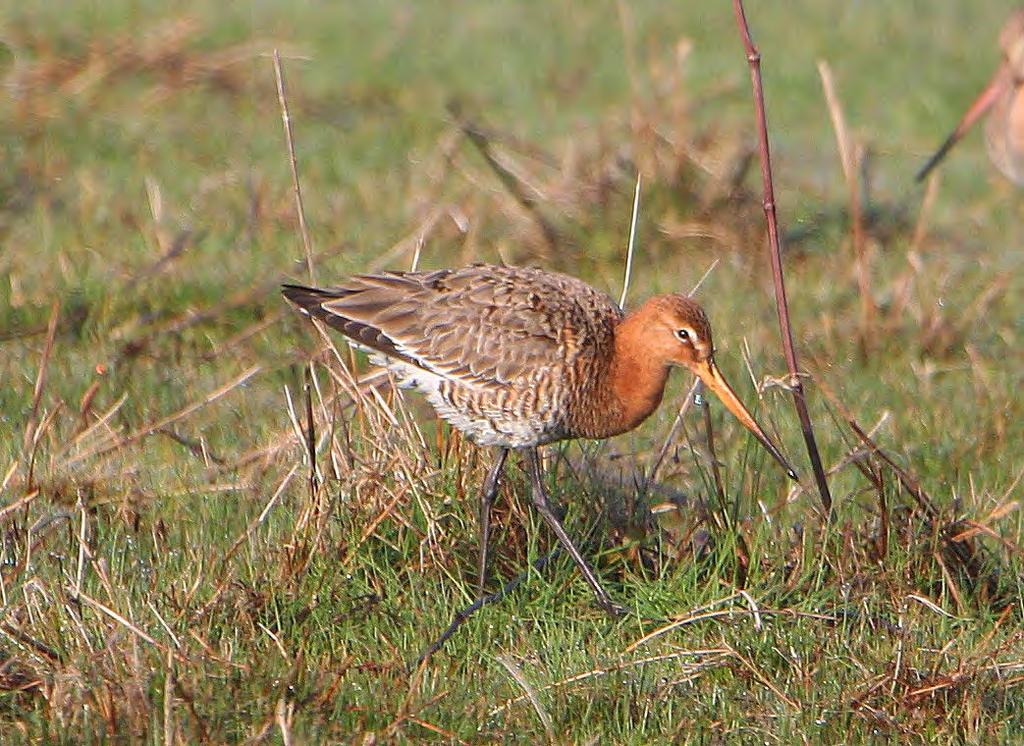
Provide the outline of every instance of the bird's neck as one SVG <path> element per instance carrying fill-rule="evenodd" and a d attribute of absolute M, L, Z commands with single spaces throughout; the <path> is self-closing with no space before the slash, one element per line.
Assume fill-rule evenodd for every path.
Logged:
<path fill-rule="evenodd" d="M 649 321 L 641 309 L 625 318 L 616 328 L 614 354 L 606 373 L 606 378 L 602 387 L 605 399 L 603 411 L 597 413 L 600 420 L 598 430 L 592 437 L 608 437 L 632 430 L 647 418 L 661 402 L 670 367 L 665 362 L 654 357 L 647 350 L 642 338 L 649 329 Z"/>

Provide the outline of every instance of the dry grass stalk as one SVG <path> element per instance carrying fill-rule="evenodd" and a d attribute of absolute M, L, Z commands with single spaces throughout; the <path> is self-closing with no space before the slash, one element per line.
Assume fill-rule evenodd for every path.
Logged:
<path fill-rule="evenodd" d="M 297 216 L 304 250 L 306 265 L 310 282 L 316 284 L 312 245 L 306 221 L 294 144 L 291 118 L 289 111 L 284 78 L 279 50 L 275 48 L 273 52 L 273 60 L 278 99 L 280 107 L 286 142 Z"/>
<path fill-rule="evenodd" d="M 877 336 L 875 326 L 876 309 L 871 285 L 870 262 L 865 232 L 860 177 L 863 160 L 863 147 L 858 143 L 852 142 L 848 131 L 830 67 L 826 61 L 818 60 L 818 68 L 826 101 L 836 138 L 843 172 L 848 191 L 851 227 L 851 239 L 854 256 L 854 264 L 861 304 L 860 344 L 864 354 L 869 354 Z"/>
<path fill-rule="evenodd" d="M 243 533 L 237 537 L 222 559 L 222 563 L 226 564 L 241 545 L 249 538 L 259 525 L 263 523 L 301 464 L 297 461 L 286 474 L 256 519 L 252 521 Z"/>
<path fill-rule="evenodd" d="M 20 498 L 0 509 L 0 522 L 9 515 L 14 513 L 27 505 L 37 498 L 42 491 L 37 487 L 28 492 Z"/>
<path fill-rule="evenodd" d="M 0 631 L 7 635 L 17 643 L 24 646 L 32 651 L 36 654 L 41 655 L 48 663 L 55 664 L 63 664 L 64 658 L 61 653 L 51 647 L 27 634 L 23 630 L 19 629 L 8 623 L 0 623 Z"/>
<path fill-rule="evenodd" d="M 110 332 L 110 338 L 114 340 L 128 338 L 119 351 L 118 358 L 133 358 L 152 345 L 159 336 L 180 333 L 188 329 L 222 319 L 228 312 L 248 305 L 257 306 L 262 304 L 268 293 L 279 285 L 279 278 L 275 277 L 271 280 L 263 280 L 256 284 L 233 293 L 224 300 L 200 310 L 190 309 L 170 319 L 154 324 L 150 324 L 138 318 L 131 319 Z"/>
<path fill-rule="evenodd" d="M 763 672 L 758 668 L 752 662 L 729 645 L 723 645 L 729 652 L 731 656 L 735 659 L 766 687 L 770 690 L 783 702 L 792 710 L 797 711 L 801 709 L 799 703 L 788 696 Z"/>
<path fill-rule="evenodd" d="M 2 495 L 6 490 L 18 468 L 19 464 L 19 460 L 15 457 L 12 461 L 2 480 L 0 480 L 0 495 Z M 0 515 L 4 515 L 1 511 Z"/>
<path fill-rule="evenodd" d="M 729 597 L 711 602 L 650 632 L 629 645 L 624 651 L 628 653 L 676 629 L 693 624 L 714 619 L 722 619 L 731 620 L 737 617 L 745 618 L 749 617 L 755 626 L 761 624 L 764 616 L 790 617 L 817 620 L 831 625 L 842 621 L 843 615 L 797 611 L 792 609 L 778 609 L 760 608 L 755 604 L 749 608 L 737 607 L 713 611 L 705 611 L 726 601 L 745 596 L 743 591 L 738 591 Z"/>
<path fill-rule="evenodd" d="M 591 669 L 545 685 L 535 689 L 535 693 L 558 689 L 584 681 L 605 676 L 634 667 L 640 667 L 659 662 L 684 658 L 696 658 L 701 659 L 694 663 L 685 665 L 685 670 L 689 676 L 683 681 L 691 681 L 697 678 L 703 671 L 720 666 L 727 659 L 729 651 L 723 648 L 711 648 L 700 650 L 686 650 L 646 657 L 637 660 L 623 661 L 607 667 Z M 499 706 L 489 711 L 487 716 L 494 717 L 529 699 L 526 694 L 507 700 Z"/>
<path fill-rule="evenodd" d="M 37 422 L 39 409 L 46 381 L 46 373 L 49 361 L 53 351 L 60 311 L 60 305 L 59 300 L 55 300 L 51 308 L 50 317 L 47 328 L 47 334 L 33 391 L 31 410 L 25 428 L 22 446 L 22 451 L 27 455 L 28 465 L 28 475 L 26 483 L 30 491 L 32 488 L 36 449 L 41 429 Z"/>
<path fill-rule="evenodd" d="M 303 387 L 305 403 L 305 416 L 306 426 L 305 430 L 307 455 L 309 460 L 309 473 L 308 482 L 310 499 L 315 502 L 318 495 L 318 488 L 322 478 L 318 471 L 316 426 L 313 413 L 312 393 L 313 364 L 311 360 L 304 369 L 304 382 Z"/>
<path fill-rule="evenodd" d="M 151 636 L 121 614 L 102 603 L 84 594 L 79 593 L 76 598 L 106 615 L 127 629 L 139 638 L 153 646 L 162 650 L 166 653 L 173 654 L 173 649 L 167 647 L 164 651 L 165 646 L 158 642 Z M 71 587 L 68 592 L 74 593 L 75 589 Z"/>
<path fill-rule="evenodd" d="M 169 648 L 165 664 L 165 678 L 163 694 L 163 722 L 164 746 L 174 746 L 176 739 L 177 730 L 174 718 L 174 700 L 173 693 L 175 682 L 174 657 L 172 652 Z"/>
<path fill-rule="evenodd" d="M 862 463 L 865 456 L 869 455 L 870 451 L 862 447 L 858 448 L 854 446 L 847 449 L 844 455 L 828 468 L 827 473 L 830 477 L 838 473 L 852 464 L 857 465 Z M 867 432 L 869 437 L 874 438 L 878 431 L 891 417 L 891 413 L 887 410 L 881 413 L 878 420 Z M 796 483 L 790 489 L 783 503 L 792 503 L 804 490 L 804 486 Z M 868 472 L 865 476 L 881 491 L 881 484 L 877 483 L 872 473 Z"/>
<path fill-rule="evenodd" d="M 530 190 L 524 187 L 522 180 L 510 169 L 507 162 L 503 163 L 493 149 L 486 129 L 481 127 L 474 121 L 466 116 L 459 102 L 453 100 L 448 103 L 448 111 L 464 134 L 478 150 L 504 187 L 526 213 L 530 215 L 535 222 L 544 240 L 547 258 L 558 256 L 558 251 L 563 242 L 558 231 L 542 211 L 537 199 L 530 194 Z"/>
<path fill-rule="evenodd" d="M 110 421 L 125 403 L 128 399 L 128 394 L 124 393 L 102 415 L 95 419 L 93 423 L 79 432 L 75 434 L 73 438 L 57 451 L 57 456 L 61 456 L 71 450 L 76 448 L 96 431 L 107 427 Z M 111 429 L 108 428 L 108 438 L 116 437 L 116 433 Z"/>
<path fill-rule="evenodd" d="M 550 743 L 556 743 L 556 738 L 551 717 L 541 703 L 536 690 L 529 682 L 522 671 L 508 655 L 500 655 L 495 657 L 506 670 L 515 683 L 524 691 L 542 724 L 547 735 Z"/>
<path fill-rule="evenodd" d="M 78 500 L 78 505 L 80 516 L 80 524 L 78 538 L 78 551 L 77 570 L 75 576 L 75 582 L 73 598 L 77 598 L 81 595 L 82 587 L 85 577 L 85 561 L 88 551 L 87 547 L 88 529 L 88 517 L 85 504 L 80 494 Z"/>
<path fill-rule="evenodd" d="M 215 345 L 210 351 L 201 356 L 204 361 L 218 360 L 223 359 L 241 345 L 255 336 L 264 332 L 284 319 L 288 313 L 288 309 L 279 309 L 269 314 L 264 318 L 244 328 L 240 331 Z"/>
<path fill-rule="evenodd" d="M 881 449 L 860 425 L 849 410 L 825 382 L 819 374 L 815 378 L 818 387 L 832 405 L 840 414 L 852 431 L 868 450 L 873 455 L 880 459 L 893 473 L 901 484 L 914 499 L 920 508 L 931 521 L 939 518 L 940 512 L 934 502 L 915 477 L 897 464 L 888 453 Z"/>
<path fill-rule="evenodd" d="M 815 440 L 814 432 L 804 396 L 790 323 L 783 272 L 778 226 L 775 205 L 766 114 L 760 67 L 761 60 L 760 55 L 752 39 L 741 0 L 732 0 L 739 30 L 746 50 L 750 70 L 759 139 L 759 154 L 761 165 L 764 198 L 763 207 L 767 223 L 772 273 L 784 354 L 790 374 L 790 386 L 812 468 L 826 516 L 831 520 L 832 512 L 832 500 L 824 470 Z"/>
<path fill-rule="evenodd" d="M 251 367 L 231 381 L 211 392 L 201 399 L 192 403 L 172 414 L 166 416 L 153 423 L 144 426 L 123 437 L 119 437 L 116 433 L 107 439 L 115 442 L 95 446 L 92 450 L 67 459 L 65 463 L 69 466 L 90 459 L 102 457 L 131 445 L 190 415 L 229 393 L 246 382 L 260 371 L 261 367 L 257 365 Z"/>

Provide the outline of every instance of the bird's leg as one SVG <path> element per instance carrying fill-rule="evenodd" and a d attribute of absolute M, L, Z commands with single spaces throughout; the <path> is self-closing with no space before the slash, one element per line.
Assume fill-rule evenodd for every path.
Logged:
<path fill-rule="evenodd" d="M 501 448 L 494 463 L 488 472 L 481 489 L 479 522 L 480 528 L 480 540 L 478 574 L 478 598 L 482 597 L 486 577 L 487 561 L 490 527 L 490 511 L 498 490 L 499 482 L 508 454 L 508 448 Z"/>
<path fill-rule="evenodd" d="M 583 557 L 566 532 L 561 522 L 552 508 L 542 480 L 538 455 L 536 447 L 523 450 L 532 487 L 532 493 L 534 506 L 556 534 L 560 542 L 573 558 L 585 579 L 594 591 L 598 604 L 612 616 L 624 615 L 624 609 L 615 603 L 600 583 L 592 569 Z"/>

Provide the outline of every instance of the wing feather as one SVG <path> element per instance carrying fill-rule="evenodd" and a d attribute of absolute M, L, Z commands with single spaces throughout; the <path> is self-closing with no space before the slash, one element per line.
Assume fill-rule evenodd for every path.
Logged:
<path fill-rule="evenodd" d="M 608 296 L 569 276 L 527 268 L 475 265 L 461 269 L 411 273 L 392 272 L 352 277 L 339 287 L 325 290 L 288 286 L 283 291 L 290 300 L 361 344 L 388 355 L 467 384 L 506 384 L 531 380 L 543 369 L 573 367 L 579 357 L 608 355 L 621 312 Z"/>

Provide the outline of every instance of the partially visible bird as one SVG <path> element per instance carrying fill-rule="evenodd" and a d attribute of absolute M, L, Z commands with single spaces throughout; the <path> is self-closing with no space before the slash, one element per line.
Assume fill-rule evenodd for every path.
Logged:
<path fill-rule="evenodd" d="M 987 151 L 991 161 L 1003 175 L 1018 185 L 1024 185 L 1024 8 L 1019 8 L 1011 14 L 1000 33 L 999 42 L 1002 52 L 1002 61 L 988 84 L 967 110 L 954 130 L 918 173 L 916 179 L 921 182 L 982 116 L 988 114 L 985 130 Z"/>
<path fill-rule="evenodd" d="M 552 507 L 542 479 L 537 446 L 565 439 L 580 438 L 604 439 L 631 430 L 648 417 L 661 402 L 670 368 L 678 365 L 695 372 L 792 477 L 797 475 L 731 388 L 715 363 L 711 327 L 701 306 L 681 294 L 655 295 L 626 316 L 607 295 L 570 276 L 537 269 L 478 264 L 462 268 L 419 272 L 385 272 L 351 277 L 335 288 L 323 289 L 284 285 L 282 293 L 305 313 L 323 321 L 372 354 L 371 360 L 390 369 L 399 385 L 421 391 L 440 416 L 481 446 L 496 446 L 498 454 L 484 481 L 480 497 L 480 544 L 478 578 L 481 593 L 486 576 L 491 507 L 510 449 L 522 453 L 532 487 L 533 504 L 573 558 L 603 608 L 612 613 L 620 612 L 564 529 Z"/>

